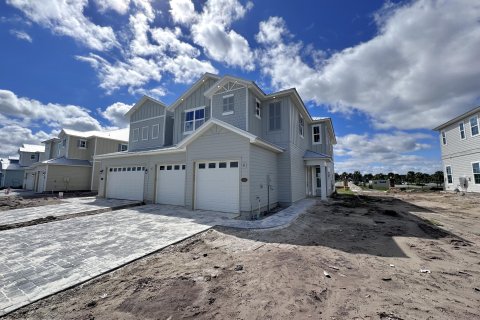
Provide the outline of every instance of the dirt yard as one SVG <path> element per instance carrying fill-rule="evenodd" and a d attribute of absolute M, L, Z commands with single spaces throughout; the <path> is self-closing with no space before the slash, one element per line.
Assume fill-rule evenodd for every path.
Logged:
<path fill-rule="evenodd" d="M 437 193 L 404 193 L 388 194 L 377 192 L 369 192 L 359 196 L 349 195 L 340 196 L 326 204 L 319 204 L 286 229 L 263 231 L 242 231 L 220 228 L 208 231 L 83 285 L 40 301 L 8 315 L 7 319 L 314 319 L 480 319 L 480 197 Z"/>
<path fill-rule="evenodd" d="M 22 208 L 42 206 L 45 205 L 57 204 L 62 202 L 61 200 L 55 197 L 45 196 L 46 197 L 25 198 L 17 196 L 7 196 L 3 197 L 0 197 L 0 211 L 4 211 L 9 210 Z"/>

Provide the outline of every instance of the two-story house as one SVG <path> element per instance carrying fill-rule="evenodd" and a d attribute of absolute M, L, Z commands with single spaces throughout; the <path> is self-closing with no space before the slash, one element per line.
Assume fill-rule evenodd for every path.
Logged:
<path fill-rule="evenodd" d="M 21 188 L 22 186 L 24 168 L 20 166 L 19 161 L 20 161 L 18 156 L 10 156 L 6 159 L 0 159 L 0 186 L 5 188 L 9 187 L 14 188 Z"/>
<path fill-rule="evenodd" d="M 312 119 L 295 88 L 267 95 L 253 82 L 230 76 L 221 77 L 206 73 L 170 106 L 149 97 L 143 97 L 126 115 L 130 121 L 129 151 L 96 156 L 95 161 L 101 161 L 99 188 L 99 196 L 114 198 L 141 200 L 147 202 L 185 206 L 189 208 L 239 213 L 262 212 L 277 205 L 288 205 L 309 196 L 319 196 L 324 199 L 334 190 L 333 147 L 336 141 L 331 119 L 327 118 Z"/>
<path fill-rule="evenodd" d="M 40 158 L 41 161 L 33 164 L 25 170 L 25 188 L 37 192 L 70 191 L 85 191 L 89 190 L 96 191 L 98 188 L 98 177 L 99 171 L 96 167 L 100 164 L 94 161 L 94 156 L 101 154 L 127 150 L 128 146 L 128 138 L 129 130 L 125 129 L 110 131 L 93 131 L 83 132 L 67 129 L 63 129 L 57 137 L 43 141 L 45 152 Z"/>
<path fill-rule="evenodd" d="M 462 180 L 466 180 L 468 185 L 467 191 L 480 192 L 480 107 L 477 107 L 433 129 L 439 131 L 443 168 L 445 180 L 445 190 L 449 190 L 462 189 L 460 185 Z"/>

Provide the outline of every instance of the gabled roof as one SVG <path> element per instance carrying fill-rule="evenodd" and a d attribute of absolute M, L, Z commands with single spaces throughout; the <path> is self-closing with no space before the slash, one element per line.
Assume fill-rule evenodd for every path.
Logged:
<path fill-rule="evenodd" d="M 19 148 L 19 152 L 28 152 L 32 153 L 41 152 L 39 153 L 45 152 L 45 145 L 36 145 L 26 144 L 22 144 L 22 147 Z"/>
<path fill-rule="evenodd" d="M 186 91 L 173 103 L 169 106 L 169 110 L 174 110 L 178 105 L 182 103 L 185 98 L 193 92 L 208 79 L 212 79 L 217 80 L 221 78 L 217 75 L 209 73 L 206 73 L 198 80 Z"/>
<path fill-rule="evenodd" d="M 220 79 L 210 88 L 206 91 L 205 91 L 204 95 L 209 98 L 211 98 L 218 89 L 219 89 L 225 84 L 229 82 L 232 82 L 241 84 L 255 91 L 259 96 L 264 97 L 265 97 L 265 93 L 258 87 L 254 81 L 246 80 L 236 77 L 229 75 L 225 75 L 227 76 L 224 76 Z"/>
<path fill-rule="evenodd" d="M 69 129 L 62 129 L 61 133 L 62 132 L 67 135 L 79 137 L 84 138 L 89 138 L 96 137 L 127 142 L 129 139 L 129 131 L 128 127 L 123 129 L 107 131 L 88 131 L 82 132 Z"/>
<path fill-rule="evenodd" d="M 195 140 L 210 128 L 215 125 L 220 126 L 224 128 L 250 140 L 250 143 L 260 146 L 275 152 L 280 153 L 284 151 L 284 149 L 261 139 L 257 136 L 236 127 L 220 120 L 216 119 L 210 119 L 197 130 L 179 143 L 178 146 L 179 148 L 183 148 Z"/>
<path fill-rule="evenodd" d="M 151 101 L 158 104 L 166 108 L 168 107 L 162 102 L 146 95 L 144 95 L 139 101 L 135 103 L 135 105 L 123 116 L 125 117 L 129 117 L 139 108 L 147 101 Z"/>
<path fill-rule="evenodd" d="M 446 127 L 456 123 L 465 118 L 468 117 L 475 115 L 476 113 L 480 113 L 480 106 L 479 106 L 475 108 L 443 124 L 438 126 L 432 130 L 438 131 Z"/>

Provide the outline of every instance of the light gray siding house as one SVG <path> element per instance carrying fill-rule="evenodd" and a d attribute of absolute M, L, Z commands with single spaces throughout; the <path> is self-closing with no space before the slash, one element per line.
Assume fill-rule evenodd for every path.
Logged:
<path fill-rule="evenodd" d="M 169 107 L 149 97 L 143 97 L 126 115 L 130 121 L 130 147 L 128 151 L 96 156 L 94 160 L 100 162 L 99 196 L 185 206 L 191 209 L 202 209 L 247 214 L 264 211 L 277 205 L 289 205 L 308 196 L 317 196 L 324 199 L 334 191 L 333 147 L 336 141 L 331 119 L 327 118 L 312 119 L 295 88 L 266 95 L 254 82 L 230 76 L 221 77 L 206 73 Z"/>
<path fill-rule="evenodd" d="M 442 155 L 442 162 L 445 179 L 444 190 L 453 190 L 457 189 L 462 190 L 461 185 L 461 180 L 466 180 L 468 184 L 467 191 L 480 192 L 480 107 L 476 108 L 453 119 L 433 129 L 439 132 L 439 136 Z"/>
<path fill-rule="evenodd" d="M 0 187 L 7 188 L 9 187 L 14 188 L 21 188 L 22 186 L 24 168 L 20 166 L 19 162 L 19 158 L 15 156 L 9 156 L 8 159 L 0 159 L 0 173 L 1 171 L 0 180 Z"/>
<path fill-rule="evenodd" d="M 95 191 L 98 189 L 99 173 L 99 162 L 94 161 L 95 155 L 127 150 L 129 133 L 128 129 L 115 130 L 111 131 L 95 131 L 81 132 L 67 129 L 63 129 L 57 137 L 44 141 L 45 149 L 43 156 L 40 156 L 40 161 L 31 165 L 25 170 L 24 185 L 27 190 L 32 190 L 39 193 L 47 192 L 66 191 Z"/>

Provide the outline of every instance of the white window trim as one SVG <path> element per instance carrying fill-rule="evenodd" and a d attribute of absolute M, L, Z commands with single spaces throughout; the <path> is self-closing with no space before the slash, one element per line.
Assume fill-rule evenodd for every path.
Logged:
<path fill-rule="evenodd" d="M 475 181 L 475 174 L 473 170 L 473 164 L 479 164 L 480 167 L 480 161 L 473 161 L 475 162 L 471 162 L 472 175 L 473 181 L 472 181 L 474 185 L 478 185 Z"/>
<path fill-rule="evenodd" d="M 234 97 L 234 94 L 230 94 L 222 96 L 222 111 L 224 106 L 223 102 L 223 99 L 230 98 L 230 97 Z M 234 110 L 229 110 L 231 111 L 223 111 L 222 115 L 230 115 L 234 113 Z M 233 106 L 235 110 L 235 101 L 233 105 Z"/>
<path fill-rule="evenodd" d="M 312 125 L 312 144 L 314 145 L 318 145 L 322 144 L 321 141 L 322 136 L 321 131 L 321 125 L 317 125 L 319 124 L 315 125 Z M 319 137 L 319 141 L 317 142 L 315 142 L 315 137 L 314 128 L 317 127 L 319 128 L 319 134 L 318 132 Z"/>
<path fill-rule="evenodd" d="M 234 111 L 226 111 L 228 112 L 223 112 L 222 115 L 230 115 L 234 114 Z"/>
<path fill-rule="evenodd" d="M 466 138 L 466 133 L 465 126 L 464 122 L 461 122 L 458 124 L 460 135 L 461 140 L 465 140 Z M 460 125 L 462 125 L 463 123 L 463 133 L 464 137 L 462 139 L 462 131 Z"/>
<path fill-rule="evenodd" d="M 79 139 L 78 148 L 81 149 L 86 149 L 87 147 L 87 140 L 85 139 Z M 85 144 L 85 145 L 83 148 L 81 145 L 83 141 Z"/>
<path fill-rule="evenodd" d="M 259 119 L 261 119 L 261 112 L 260 101 L 257 99 L 255 99 L 256 104 L 255 105 L 255 116 Z M 258 113 L 256 112 L 259 111 Z"/>
<path fill-rule="evenodd" d="M 195 120 L 196 122 L 195 113 L 194 116 L 193 122 L 194 126 L 194 129 L 189 131 L 185 131 L 186 115 L 186 113 L 193 111 L 200 110 L 200 109 L 204 109 L 204 124 L 206 121 L 206 116 L 205 112 L 206 106 L 202 106 L 194 108 L 188 109 L 187 108 L 184 112 L 185 114 L 185 118 L 183 124 L 182 123 L 184 132 L 183 134 L 185 135 L 193 133 L 197 128 L 195 126 Z"/>
<path fill-rule="evenodd" d="M 473 116 L 469 118 L 470 130 L 471 136 L 474 137 L 480 135 L 480 131 L 480 127 L 478 117 L 476 114 L 475 116 Z M 474 135 L 473 132 L 472 128 L 474 127 L 472 125 L 470 121 L 472 119 L 475 118 L 476 120 L 476 124 L 477 130 L 479 133 L 478 133 Z"/>
<path fill-rule="evenodd" d="M 300 129 L 300 119 L 303 120 L 302 132 L 301 133 L 299 132 L 300 137 L 303 138 L 304 138 L 305 126 L 305 121 L 302 115 L 300 114 L 299 113 L 299 118 L 298 129 Z"/>
<path fill-rule="evenodd" d="M 223 95 L 222 98 L 227 98 L 232 97 L 235 95 L 233 94 L 229 94 L 227 95 Z"/>
<path fill-rule="evenodd" d="M 139 129 L 140 128 L 134 128 L 132 132 L 132 140 L 133 142 L 137 142 L 139 139 L 139 134 L 140 136 Z M 137 133 L 137 137 L 135 140 L 135 131 Z"/>
<path fill-rule="evenodd" d="M 151 139 L 158 139 L 159 137 L 159 124 L 155 124 L 153 125 L 152 126 L 152 132 Z M 154 136 L 154 130 L 155 126 L 157 129 L 157 134 L 158 135 Z"/>
<path fill-rule="evenodd" d="M 147 141 L 148 139 L 148 126 L 144 126 L 143 128 L 142 126 L 142 138 L 141 136 L 142 141 Z M 144 138 L 144 132 L 146 132 L 146 138 Z"/>
<path fill-rule="evenodd" d="M 446 131 L 441 131 L 441 141 L 442 145 L 447 145 L 448 143 L 448 141 L 446 135 Z"/>
<path fill-rule="evenodd" d="M 453 185 L 453 173 L 452 166 L 450 165 L 446 165 L 445 168 L 445 172 L 446 184 L 451 185 Z M 448 173 L 447 168 L 450 167 L 451 174 L 450 174 L 452 177 L 452 181 L 450 184 L 448 181 Z"/>

